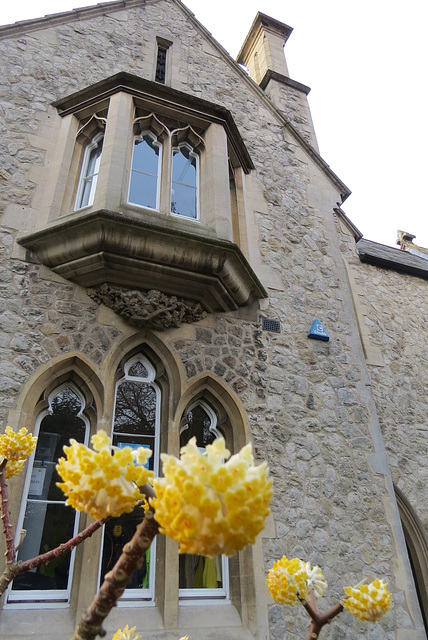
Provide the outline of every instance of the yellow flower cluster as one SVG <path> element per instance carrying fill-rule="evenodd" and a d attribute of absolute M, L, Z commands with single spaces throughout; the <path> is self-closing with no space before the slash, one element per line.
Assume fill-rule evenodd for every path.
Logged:
<path fill-rule="evenodd" d="M 352 614 L 363 621 L 376 622 L 389 609 L 391 601 L 392 595 L 386 588 L 386 584 L 383 580 L 375 579 L 372 583 L 359 585 L 355 587 L 345 587 L 344 589 L 347 596 L 343 603 L 344 607 Z"/>
<path fill-rule="evenodd" d="M 21 471 L 25 463 L 25 461 L 31 454 L 36 446 L 37 438 L 28 433 L 27 428 L 21 428 L 16 434 L 11 427 L 7 426 L 4 434 L 0 435 L 0 464 L 3 460 L 7 460 L 5 472 L 6 479 L 12 477 Z"/>
<path fill-rule="evenodd" d="M 291 606 L 297 602 L 297 598 L 305 599 L 307 596 L 307 588 L 306 584 L 308 577 L 305 565 L 300 559 L 294 558 L 290 560 L 283 556 L 280 560 L 276 561 L 268 573 L 267 584 L 271 596 L 278 602 L 282 604 L 287 604 Z"/>
<path fill-rule="evenodd" d="M 231 457 L 223 438 L 218 439 L 201 453 L 196 444 L 196 439 L 192 438 L 181 451 L 181 460 L 166 454 L 162 455 L 164 478 L 154 480 L 156 497 L 151 499 L 161 531 L 180 543 L 180 553 L 198 554 L 213 557 L 223 554 L 231 555 L 250 543 L 254 543 L 257 535 L 263 530 L 266 518 L 270 512 L 269 505 L 272 491 L 266 463 L 255 467 L 251 445 L 247 445 L 237 454 Z"/>
<path fill-rule="evenodd" d="M 134 626 L 133 628 L 129 629 L 127 624 L 123 631 L 120 628 L 113 636 L 112 640 L 141 640 L 141 635 L 137 633 L 136 632 L 136 627 Z"/>
<path fill-rule="evenodd" d="M 306 599 L 308 588 L 312 587 L 314 593 L 317 598 L 322 596 L 327 586 L 327 583 L 318 565 L 313 567 L 308 563 L 296 558 L 289 560 L 284 555 L 281 559 L 274 563 L 273 568 L 269 571 L 267 581 L 268 588 L 273 598 L 278 602 L 282 604 L 294 605 L 298 599 Z"/>
<path fill-rule="evenodd" d="M 95 451 L 72 439 L 69 447 L 63 447 L 67 458 L 61 458 L 56 468 L 63 481 L 57 484 L 68 498 L 67 504 L 80 511 L 84 511 L 97 520 L 110 516 L 117 517 L 123 513 L 132 511 L 137 501 L 142 497 L 138 487 L 146 483 L 154 474 L 143 466 L 151 455 L 150 449 L 141 447 L 133 451 L 130 446 L 122 449 L 110 446 L 110 439 L 104 431 L 99 431 L 91 440 Z"/>

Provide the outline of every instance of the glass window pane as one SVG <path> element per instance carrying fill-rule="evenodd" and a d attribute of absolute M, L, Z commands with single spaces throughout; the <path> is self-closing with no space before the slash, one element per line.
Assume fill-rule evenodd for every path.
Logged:
<path fill-rule="evenodd" d="M 154 209 L 156 209 L 157 203 L 157 177 L 142 173 L 132 171 L 131 176 L 129 196 L 129 202 Z"/>
<path fill-rule="evenodd" d="M 148 371 L 146 367 L 141 362 L 137 361 L 130 368 L 129 366 L 128 375 L 134 377 L 147 378 L 148 376 Z"/>
<path fill-rule="evenodd" d="M 96 147 L 91 151 L 86 172 L 86 176 L 90 176 L 98 173 L 99 169 L 101 155 L 103 143 L 103 138 L 101 138 Z"/>
<path fill-rule="evenodd" d="M 30 485 L 29 498 L 45 500 L 55 500 L 64 501 L 64 494 L 55 484 L 61 480 L 55 469 L 57 461 L 63 454 L 63 447 L 69 444 L 70 437 L 82 443 L 85 438 L 86 426 L 82 418 L 77 416 L 81 409 L 81 401 L 71 389 L 63 389 L 54 399 L 51 404 L 52 414 L 44 417 L 40 427 Z"/>
<path fill-rule="evenodd" d="M 88 157 L 82 169 L 81 181 L 82 181 L 80 200 L 78 203 L 77 208 L 82 208 L 92 203 L 94 195 L 99 170 L 103 144 L 103 136 L 95 145 L 90 152 Z"/>
<path fill-rule="evenodd" d="M 146 434 L 155 435 L 156 409 L 156 392 L 151 386 L 143 382 L 137 382 L 125 381 L 118 385 L 116 399 L 114 422 L 114 431 L 120 433 L 138 434 L 141 435 Z"/>
<path fill-rule="evenodd" d="M 144 512 L 142 508 L 137 508 L 131 513 L 123 515 L 117 518 L 112 518 L 106 523 L 104 533 L 104 541 L 101 571 L 101 583 L 104 579 L 104 576 L 113 568 L 122 553 L 123 547 L 134 535 L 137 525 L 141 522 L 144 517 Z M 149 587 L 150 549 L 146 553 L 142 567 L 134 572 L 131 583 L 127 587 L 127 589 L 140 589 Z"/>
<path fill-rule="evenodd" d="M 214 558 L 208 558 L 203 556 L 186 554 L 179 555 L 179 589 L 202 589 L 204 588 L 215 589 L 223 587 L 222 573 L 222 559 L 220 555 Z"/>
<path fill-rule="evenodd" d="M 192 155 L 189 149 L 184 146 L 174 152 L 173 157 L 172 180 L 171 213 L 180 215 L 191 218 L 197 218 L 197 164 L 196 157 Z"/>
<path fill-rule="evenodd" d="M 166 63 L 167 49 L 162 47 L 158 47 L 157 62 L 156 68 L 155 81 L 165 84 L 166 70 Z"/>
<path fill-rule="evenodd" d="M 75 510 L 62 504 L 52 504 L 42 501 L 28 501 L 23 526 L 27 533 L 19 552 L 19 560 L 26 560 L 55 548 L 72 537 L 73 533 L 75 517 Z M 49 563 L 15 578 L 12 586 L 12 590 L 24 590 L 41 589 L 46 590 L 67 588 L 70 563 L 70 552 L 64 556 L 56 558 Z"/>
<path fill-rule="evenodd" d="M 73 536 L 77 514 L 75 510 L 65 505 L 64 493 L 55 485 L 61 480 L 55 468 L 58 459 L 63 453 L 63 445 L 68 445 L 71 437 L 80 442 L 85 442 L 87 426 L 80 414 L 82 410 L 82 402 L 78 395 L 70 388 L 62 388 L 51 400 L 49 409 L 50 413 L 44 416 L 40 424 L 38 439 L 32 466 L 29 470 L 30 478 L 27 503 L 23 523 L 19 526 L 28 532 L 18 554 L 18 560 L 25 560 L 46 552 L 69 540 Z M 14 579 L 12 590 L 51 589 L 67 589 L 71 554 L 55 559 L 47 565 Z"/>
<path fill-rule="evenodd" d="M 179 589 L 223 589 L 223 564 L 224 560 L 221 556 L 211 559 L 203 556 L 187 554 L 182 554 L 179 558 Z M 196 437 L 197 446 L 201 449 L 205 449 L 207 445 L 212 443 L 218 436 L 218 432 L 214 431 L 216 424 L 216 419 L 214 414 L 210 414 L 202 403 L 198 403 L 189 410 L 186 417 L 186 424 L 180 435 L 180 447 L 184 446 L 192 437 Z"/>
<path fill-rule="evenodd" d="M 179 182 L 191 186 L 196 187 L 196 160 L 195 156 L 191 156 L 188 147 L 183 147 L 178 151 L 174 152 L 173 159 L 173 165 L 172 178 L 174 182 Z"/>
<path fill-rule="evenodd" d="M 159 397 L 157 388 L 152 383 L 129 379 L 130 376 L 147 378 L 151 369 L 148 363 L 143 360 L 134 361 L 128 370 L 125 365 L 126 377 L 116 386 L 116 397 L 113 427 L 113 444 L 119 447 L 131 446 L 132 449 L 140 446 L 149 447 L 153 453 L 147 464 L 148 468 L 154 471 L 157 466 L 158 451 L 156 440 L 158 436 L 158 406 Z M 126 514 L 107 522 L 105 528 L 100 577 L 101 584 L 105 574 L 114 566 L 121 554 L 124 544 L 132 538 L 137 526 L 144 517 L 143 509 L 139 508 L 130 513 Z M 154 544 L 146 554 L 142 567 L 134 575 L 131 583 L 126 589 L 148 589 L 152 587 L 150 583 L 150 561 L 154 562 Z M 134 597 L 151 597 L 150 594 L 134 594 Z"/>
<path fill-rule="evenodd" d="M 216 433 L 209 428 L 213 427 L 211 418 L 203 406 L 198 404 L 189 411 L 188 412 L 186 417 L 187 423 L 180 436 L 180 447 L 184 446 L 192 437 L 196 437 L 197 446 L 204 449 L 209 444 L 210 444 L 218 437 Z"/>
<path fill-rule="evenodd" d="M 132 169 L 143 172 L 148 173 L 157 177 L 158 171 L 159 149 L 159 144 L 154 145 L 154 141 L 150 136 L 146 136 L 141 140 L 136 140 L 134 143 L 134 149 L 132 165 Z"/>
<path fill-rule="evenodd" d="M 83 189 L 81 200 L 79 206 L 79 208 L 84 208 L 82 207 L 88 206 L 90 200 L 92 188 L 92 184 L 93 180 L 92 178 L 88 180 L 85 180 L 83 184 L 84 184 Z"/>
<path fill-rule="evenodd" d="M 172 188 L 171 211 L 173 213 L 192 218 L 196 218 L 197 214 L 196 201 L 196 189 L 188 186 L 173 182 Z"/>
<path fill-rule="evenodd" d="M 150 135 L 146 135 L 140 140 L 135 140 L 133 154 L 131 176 L 129 194 L 129 202 L 155 209 L 157 208 L 157 201 L 159 168 L 160 146 Z"/>

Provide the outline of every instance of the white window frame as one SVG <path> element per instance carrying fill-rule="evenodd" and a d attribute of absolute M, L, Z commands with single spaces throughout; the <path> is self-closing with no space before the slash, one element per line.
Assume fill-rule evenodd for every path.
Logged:
<path fill-rule="evenodd" d="M 149 130 L 145 130 L 140 134 L 134 136 L 133 141 L 132 154 L 129 175 L 129 179 L 127 197 L 127 203 L 134 206 L 152 210 L 159 211 L 160 205 L 160 197 L 162 178 L 162 164 L 163 144 L 153 132 Z M 149 136 L 153 141 L 153 145 L 159 149 L 157 171 L 156 203 L 155 208 L 133 202 L 130 199 L 130 193 L 132 176 L 134 171 L 133 167 L 135 147 L 136 141 L 143 141 L 146 136 Z M 146 172 L 141 172 L 147 175 L 153 175 Z"/>
<path fill-rule="evenodd" d="M 96 148 L 101 140 L 104 136 L 104 132 L 99 132 L 85 148 L 76 196 L 74 208 L 75 211 L 85 209 L 93 204 L 99 172 L 92 174 L 91 185 L 88 199 L 88 203 L 82 206 L 81 200 L 82 200 L 85 185 L 89 177 L 87 174 L 90 157 L 92 150 Z M 102 152 L 100 155 L 100 160 L 101 158 Z"/>
<path fill-rule="evenodd" d="M 177 217 L 183 219 L 195 221 L 200 221 L 200 160 L 199 155 L 188 142 L 183 142 L 171 148 L 171 183 L 170 204 L 169 208 L 171 216 Z M 187 148 L 191 157 L 195 158 L 196 162 L 196 178 L 195 182 L 196 202 L 196 208 L 195 217 L 189 216 L 185 216 L 184 214 L 176 213 L 171 211 L 172 198 L 173 184 L 174 184 L 173 177 L 174 153 L 180 153 L 183 147 Z M 189 184 L 184 186 L 190 186 Z"/>
<path fill-rule="evenodd" d="M 128 360 L 124 366 L 124 376 L 119 379 L 116 384 L 115 389 L 113 416 L 113 421 L 115 415 L 117 394 L 117 390 L 121 383 L 125 381 L 142 382 L 147 384 L 153 388 L 156 394 L 155 427 L 153 454 L 153 469 L 156 478 L 159 474 L 160 423 L 161 391 L 155 381 L 156 377 L 156 372 L 153 366 L 143 354 L 139 353 Z M 150 547 L 149 589 L 125 589 L 118 603 L 118 606 L 128 607 L 134 605 L 137 600 L 141 605 L 153 605 L 155 592 L 156 539 L 154 540 Z M 129 374 L 129 369 L 137 362 L 141 362 L 147 371 L 147 377 L 137 377 Z M 100 586 L 101 579 L 102 561 L 104 545 L 104 536 L 105 530 L 103 526 L 102 533 L 97 582 Z M 114 436 L 114 424 L 112 420 L 111 433 L 112 441 Z M 120 435 L 127 436 L 131 436 L 136 434 L 131 434 L 121 433 Z"/>
<path fill-rule="evenodd" d="M 230 604 L 230 598 L 229 562 L 227 556 L 221 555 L 222 567 L 222 579 L 223 587 L 219 588 L 206 588 L 200 589 L 196 588 L 179 588 L 179 605 L 209 604 L 210 602 L 213 604 Z M 209 429 L 217 438 L 224 436 L 217 428 L 217 415 L 208 403 L 202 399 L 196 401 L 189 406 L 187 413 L 197 406 L 201 406 L 206 412 L 211 420 L 211 424 Z M 188 428 L 186 423 L 180 430 L 180 436 Z M 200 448 L 201 453 L 205 451 L 205 448 Z"/>
<path fill-rule="evenodd" d="M 12 582 L 6 592 L 4 608 L 24 609 L 33 608 L 61 608 L 68 607 L 72 587 L 76 548 L 71 551 L 68 584 L 67 589 L 45 590 L 12 590 Z M 69 389 L 80 399 L 82 409 L 75 415 L 85 422 L 85 435 L 84 444 L 88 445 L 90 428 L 89 421 L 83 413 L 86 405 L 85 398 L 78 388 L 72 382 L 65 382 L 48 395 L 48 408 L 41 412 L 37 418 L 33 435 L 38 437 L 43 419 L 53 413 L 51 406 L 54 399 L 62 390 Z M 22 528 L 25 516 L 36 450 L 34 450 L 29 460 L 16 530 L 15 546 L 19 540 L 19 533 Z M 73 538 L 79 531 L 80 513 L 76 510 L 73 533 Z M 49 504 L 65 504 L 65 501 L 49 501 Z"/>

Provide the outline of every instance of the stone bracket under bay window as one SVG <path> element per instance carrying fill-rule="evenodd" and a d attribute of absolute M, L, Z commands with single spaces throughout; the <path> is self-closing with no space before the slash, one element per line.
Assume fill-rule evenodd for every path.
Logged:
<path fill-rule="evenodd" d="M 148 222 L 142 217 L 105 210 L 99 210 L 76 216 L 68 216 L 66 220 L 21 238 L 18 242 L 36 255 L 40 262 L 65 278 L 86 288 L 96 288 L 104 284 L 131 290 L 147 291 L 154 289 L 163 293 L 199 302 L 207 312 L 231 311 L 252 303 L 256 299 L 267 297 L 267 292 L 237 245 L 231 242 L 178 229 L 178 225 L 159 226 Z"/>

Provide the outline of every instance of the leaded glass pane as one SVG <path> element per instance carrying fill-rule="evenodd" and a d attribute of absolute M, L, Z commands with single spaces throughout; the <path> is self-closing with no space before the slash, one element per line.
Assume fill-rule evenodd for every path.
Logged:
<path fill-rule="evenodd" d="M 167 49 L 160 47 L 158 47 L 156 70 L 155 78 L 156 82 L 165 83 L 166 73 L 166 63 Z"/>

